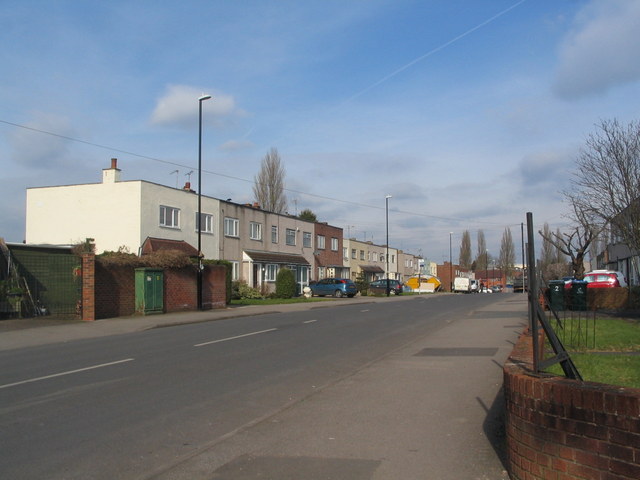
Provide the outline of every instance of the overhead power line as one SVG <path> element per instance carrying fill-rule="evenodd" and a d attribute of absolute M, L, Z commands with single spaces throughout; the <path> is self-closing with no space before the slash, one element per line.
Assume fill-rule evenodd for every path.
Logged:
<path fill-rule="evenodd" d="M 0 122 L 15 127 L 20 128 L 38 133 L 52 136 L 70 141 L 103 149 L 161 163 L 191 169 L 193 166 L 133 152 L 68 136 L 40 129 L 19 124 L 0 119 Z M 332 201 L 354 206 L 379 210 L 384 210 L 386 207 L 357 202 L 291 189 L 284 188 L 285 192 L 308 196 L 319 199 Z M 430 215 L 422 213 L 407 211 L 393 208 L 392 211 L 401 214 L 448 221 L 465 222 L 469 223 L 469 219 L 441 216 Z M 239 177 L 203 169 L 202 171 L 209 174 L 221 177 L 253 184 L 254 180 Z M 475 221 L 473 223 L 485 225 L 500 226 L 506 226 L 502 223 Z M 507 225 L 512 227 L 519 224 Z"/>

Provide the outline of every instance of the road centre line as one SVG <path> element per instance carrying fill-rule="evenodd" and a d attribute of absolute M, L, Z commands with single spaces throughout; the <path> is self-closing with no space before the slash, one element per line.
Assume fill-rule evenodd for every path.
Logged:
<path fill-rule="evenodd" d="M 302 322 L 305 324 L 307 324 L 317 322 L 317 320 L 315 319 L 311 319 L 313 320 L 309 320 Z"/>
<path fill-rule="evenodd" d="M 0 385 L 0 389 L 7 388 L 24 384 L 53 378 L 72 374 L 95 369 L 114 365 L 132 361 L 135 359 L 129 358 L 125 359 L 107 363 L 91 366 L 65 372 L 35 378 L 12 383 L 10 384 Z"/>
<path fill-rule="evenodd" d="M 240 335 L 232 337 L 225 338 L 197 344 L 194 345 L 194 347 L 198 347 L 208 345 L 214 344 L 241 338 L 260 334 L 278 330 L 276 327 L 271 329 L 263 330 Z"/>

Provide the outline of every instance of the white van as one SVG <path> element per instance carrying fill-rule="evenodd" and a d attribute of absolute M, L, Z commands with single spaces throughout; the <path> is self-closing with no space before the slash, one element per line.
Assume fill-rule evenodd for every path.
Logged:
<path fill-rule="evenodd" d="M 463 277 L 456 277 L 454 280 L 454 286 L 453 291 L 456 292 L 460 292 L 467 293 L 471 292 L 471 279 Z"/>

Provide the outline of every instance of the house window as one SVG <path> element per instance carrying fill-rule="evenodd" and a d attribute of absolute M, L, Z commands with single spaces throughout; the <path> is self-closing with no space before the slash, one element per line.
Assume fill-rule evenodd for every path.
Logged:
<path fill-rule="evenodd" d="M 343 257 L 344 259 L 348 259 L 348 251 L 347 247 L 343 247 Z"/>
<path fill-rule="evenodd" d="M 279 243 L 278 242 L 278 228 L 276 225 L 272 225 L 271 230 L 271 242 L 275 244 Z"/>
<path fill-rule="evenodd" d="M 231 261 L 232 269 L 232 280 L 239 280 L 239 262 L 237 261 Z"/>
<path fill-rule="evenodd" d="M 237 237 L 239 236 L 239 220 L 234 218 L 225 217 L 224 222 L 224 236 Z"/>
<path fill-rule="evenodd" d="M 296 231 L 293 229 L 286 229 L 286 244 L 289 245 L 295 246 L 296 244 Z"/>
<path fill-rule="evenodd" d="M 331 240 L 331 250 L 334 251 L 338 251 L 339 245 L 338 238 L 332 237 Z"/>
<path fill-rule="evenodd" d="M 198 212 L 195 212 L 195 230 L 197 233 L 202 223 L 202 233 L 213 233 L 213 215 L 209 214 L 200 213 L 200 217 L 198 217 Z"/>
<path fill-rule="evenodd" d="M 325 267 L 321 267 L 323 266 L 319 267 L 318 268 L 318 279 L 324 279 L 325 277 Z"/>
<path fill-rule="evenodd" d="M 312 234 L 309 232 L 303 232 L 303 247 L 310 248 L 312 247 Z"/>
<path fill-rule="evenodd" d="M 356 259 L 356 251 L 357 253 L 356 249 L 352 249 L 351 252 L 351 257 L 352 259 Z"/>
<path fill-rule="evenodd" d="M 249 225 L 250 235 L 250 239 L 255 240 L 257 240 L 261 241 L 262 239 L 262 224 L 257 222 L 250 222 Z"/>
<path fill-rule="evenodd" d="M 265 275 L 265 279 L 266 281 L 275 282 L 277 277 L 278 269 L 278 265 L 274 264 L 267 264 L 266 267 Z"/>
<path fill-rule="evenodd" d="M 172 228 L 180 228 L 179 220 L 180 218 L 180 209 L 172 207 L 161 205 L 160 208 L 160 226 Z"/>
<path fill-rule="evenodd" d="M 360 260 L 363 261 L 365 260 L 365 254 L 364 250 L 360 250 Z"/>
<path fill-rule="evenodd" d="M 325 249 L 325 236 L 321 235 L 317 235 L 317 248 L 320 249 Z"/>

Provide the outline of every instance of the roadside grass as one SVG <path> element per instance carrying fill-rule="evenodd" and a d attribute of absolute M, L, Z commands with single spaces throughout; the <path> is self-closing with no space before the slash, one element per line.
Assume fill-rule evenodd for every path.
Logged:
<path fill-rule="evenodd" d="M 626 387 L 640 388 L 640 320 L 615 317 L 597 317 L 586 322 L 564 321 L 564 329 L 556 329 L 557 334 L 570 354 L 573 361 L 584 380 Z M 562 375 L 562 369 L 558 363 L 547 369 L 550 373 Z M 547 342 L 547 351 L 552 351 Z"/>

